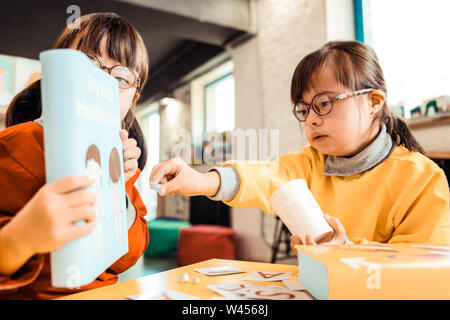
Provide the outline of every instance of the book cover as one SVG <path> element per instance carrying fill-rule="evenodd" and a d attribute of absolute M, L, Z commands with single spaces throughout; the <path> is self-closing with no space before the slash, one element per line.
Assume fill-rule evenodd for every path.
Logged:
<path fill-rule="evenodd" d="M 67 243 L 51 252 L 51 277 L 53 286 L 60 287 L 76 288 L 91 282 L 128 251 L 128 242 L 122 150 L 122 145 L 119 133 L 121 128 L 119 93 L 117 80 L 99 68 L 93 65 L 85 54 L 79 51 L 68 49 L 55 49 L 42 52 L 39 57 L 42 64 L 42 78 L 41 83 L 44 132 L 45 166 L 47 183 L 71 175 L 88 175 L 94 184 L 88 190 L 97 195 L 97 201 L 94 208 L 97 215 L 96 226 L 90 234 Z"/>
<path fill-rule="evenodd" d="M 402 244 L 328 245 L 313 246 L 297 245 L 299 269 L 299 281 L 312 295 L 318 299 L 340 300 L 345 299 L 359 300 L 416 299 L 450 299 L 450 247 L 425 244 L 407 244 Z"/>

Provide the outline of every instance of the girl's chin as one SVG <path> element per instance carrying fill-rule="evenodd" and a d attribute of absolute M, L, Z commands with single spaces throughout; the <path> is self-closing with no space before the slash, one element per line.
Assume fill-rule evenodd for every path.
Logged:
<path fill-rule="evenodd" d="M 339 150 L 335 147 L 337 146 L 330 145 L 326 145 L 314 143 L 310 145 L 318 151 L 323 154 L 333 156 L 345 156 L 345 153 L 342 152 L 342 150 Z"/>

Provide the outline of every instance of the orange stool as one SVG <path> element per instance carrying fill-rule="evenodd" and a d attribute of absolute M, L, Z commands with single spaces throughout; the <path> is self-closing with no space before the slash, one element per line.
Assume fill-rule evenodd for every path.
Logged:
<path fill-rule="evenodd" d="M 191 264 L 214 258 L 227 259 L 235 260 L 235 245 L 234 241 L 235 235 L 235 231 L 228 227 L 213 225 L 194 225 L 181 228 L 179 232 L 178 247 L 178 262 L 180 266 Z"/>

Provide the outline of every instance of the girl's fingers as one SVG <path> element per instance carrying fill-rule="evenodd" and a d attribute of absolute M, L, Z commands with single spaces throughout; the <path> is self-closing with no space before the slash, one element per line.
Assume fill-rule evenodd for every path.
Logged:
<path fill-rule="evenodd" d="M 127 176 L 130 178 L 136 174 L 138 167 L 138 163 L 136 159 L 132 159 L 134 160 L 129 160 L 125 163 L 124 164 L 124 172 L 127 178 Z"/>
<path fill-rule="evenodd" d="M 65 241 L 69 241 L 75 239 L 85 236 L 92 232 L 95 227 L 96 223 L 95 221 L 89 221 L 83 224 L 72 225 L 68 227 L 65 233 Z"/>
<path fill-rule="evenodd" d="M 138 163 L 137 159 L 131 159 L 124 162 L 124 170 L 125 172 L 133 170 L 135 171 L 137 168 L 138 167 Z"/>
<path fill-rule="evenodd" d="M 345 229 L 342 224 L 338 218 L 329 216 L 330 215 L 325 215 L 325 217 L 327 221 L 334 230 L 335 232 L 335 238 L 339 238 L 343 236 L 344 236 L 345 239 Z"/>
<path fill-rule="evenodd" d="M 82 190 L 77 190 L 66 194 L 62 196 L 63 201 L 65 201 L 65 204 L 70 208 L 78 207 L 84 205 L 88 205 L 92 206 L 96 203 L 97 199 L 97 196 L 91 192 L 88 191 L 84 189 L 80 189 Z"/>
<path fill-rule="evenodd" d="M 121 129 L 119 133 L 120 135 L 120 137 L 123 143 L 124 142 L 128 139 L 128 131 L 124 129 Z"/>
<path fill-rule="evenodd" d="M 67 212 L 67 217 L 71 223 L 78 222 L 78 221 L 93 222 L 96 220 L 96 213 L 94 207 L 89 205 L 83 205 L 78 207 L 69 209 Z"/>
<path fill-rule="evenodd" d="M 290 239 L 290 246 L 296 256 L 297 256 L 297 251 L 295 247 L 297 245 L 301 244 L 301 241 L 299 237 L 297 236 L 291 236 Z"/>
<path fill-rule="evenodd" d="M 164 184 L 168 182 L 169 180 L 165 177 L 163 177 L 160 181 L 161 184 Z"/>
<path fill-rule="evenodd" d="M 153 167 L 150 174 L 149 179 L 150 188 L 152 188 L 155 183 L 164 183 L 160 178 L 160 181 L 152 181 L 152 177 L 154 176 L 154 172 L 163 164 L 160 164 L 162 163 L 158 164 L 154 166 Z"/>
<path fill-rule="evenodd" d="M 162 163 L 155 169 L 154 170 L 150 178 L 150 183 L 151 187 L 155 184 L 160 183 L 162 178 L 165 177 L 168 179 L 169 175 L 175 177 L 178 171 L 179 166 L 180 164 L 174 159 L 172 159 Z"/>
<path fill-rule="evenodd" d="M 92 184 L 91 180 L 87 176 L 73 175 L 74 176 L 69 176 L 59 179 L 48 184 L 47 187 L 53 192 L 60 194 L 65 194 L 74 191 L 78 189 L 82 189 L 90 187 Z"/>
<path fill-rule="evenodd" d="M 124 162 L 125 161 L 132 159 L 137 159 L 140 157 L 141 153 L 141 149 L 139 147 L 135 147 L 127 150 L 124 150 L 123 155 Z"/>
<path fill-rule="evenodd" d="M 137 147 L 137 141 L 135 139 L 129 138 L 124 141 L 122 141 L 122 148 L 124 152 L 127 150 Z"/>
<path fill-rule="evenodd" d="M 176 191 L 176 186 L 173 185 L 176 184 L 176 180 L 171 180 L 167 182 L 163 184 L 162 184 L 159 190 L 159 194 L 162 196 L 167 195 L 174 195 Z"/>
<path fill-rule="evenodd" d="M 305 236 L 305 240 L 307 245 L 316 245 L 316 242 L 312 239 L 311 234 L 310 236 L 309 234 Z"/>

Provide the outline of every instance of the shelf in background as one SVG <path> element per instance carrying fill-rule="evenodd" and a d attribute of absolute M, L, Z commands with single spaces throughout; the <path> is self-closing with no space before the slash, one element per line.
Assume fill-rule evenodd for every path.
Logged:
<path fill-rule="evenodd" d="M 438 116 L 432 117 L 425 117 L 418 119 L 411 120 L 407 120 L 408 127 L 411 129 L 414 129 L 428 127 L 445 125 L 450 124 L 450 113 L 446 112 Z"/>

